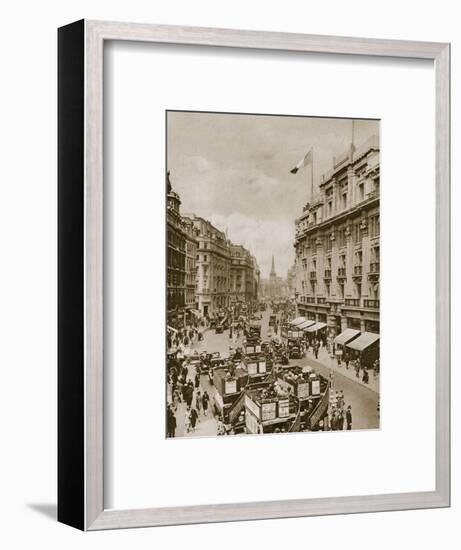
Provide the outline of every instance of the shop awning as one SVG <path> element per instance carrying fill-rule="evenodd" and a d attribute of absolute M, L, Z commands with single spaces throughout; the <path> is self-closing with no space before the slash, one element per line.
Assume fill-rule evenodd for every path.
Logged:
<path fill-rule="evenodd" d="M 368 332 L 363 332 L 359 337 L 347 344 L 347 347 L 359 351 L 363 351 L 371 345 L 379 340 L 379 334 Z"/>
<path fill-rule="evenodd" d="M 327 326 L 326 323 L 321 322 L 317 322 L 312 325 L 304 329 L 303 330 L 310 333 L 315 332 L 326 327 Z"/>
<path fill-rule="evenodd" d="M 360 331 L 355 329 L 349 328 L 345 330 L 334 339 L 334 343 L 340 345 L 344 345 L 346 344 L 360 335 Z"/>
<path fill-rule="evenodd" d="M 304 317 L 299 317 L 289 322 L 289 324 L 293 325 L 294 326 L 298 325 L 306 321 L 307 319 Z"/>
<path fill-rule="evenodd" d="M 299 325 L 296 326 L 296 329 L 303 330 L 308 327 L 312 326 L 313 325 L 317 323 L 313 320 L 307 320 L 305 321 Z"/>

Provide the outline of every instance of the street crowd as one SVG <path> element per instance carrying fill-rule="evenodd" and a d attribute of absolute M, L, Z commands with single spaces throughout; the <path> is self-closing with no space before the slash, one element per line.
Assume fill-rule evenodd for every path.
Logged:
<path fill-rule="evenodd" d="M 185 404 L 184 415 L 183 419 L 184 429 L 186 433 L 194 432 L 201 416 L 208 416 L 209 410 L 210 396 L 206 390 L 202 392 L 200 381 L 200 375 L 198 371 L 190 373 L 189 369 L 196 370 L 188 364 L 188 359 L 181 364 L 180 358 L 172 358 L 175 363 L 169 368 L 168 383 L 171 390 L 171 394 L 170 401 L 167 408 L 167 437 L 175 437 L 177 425 L 177 415 L 180 404 Z"/>
<path fill-rule="evenodd" d="M 210 395 L 201 385 L 200 369 L 196 367 L 192 359 L 199 351 L 192 353 L 192 349 L 203 340 L 203 333 L 213 326 L 214 319 L 204 317 L 180 329 L 168 329 L 168 363 L 167 376 L 168 380 L 167 437 L 176 437 L 178 428 L 181 428 L 180 435 L 193 434 L 206 417 L 214 419 L 205 428 L 212 428 L 212 432 L 221 435 L 232 433 L 232 427 L 225 425 L 222 418 L 214 416 Z M 369 375 L 367 367 L 361 364 L 360 357 L 345 352 L 337 353 L 338 349 L 333 341 L 328 338 L 325 333 L 321 332 L 305 338 L 301 345 L 301 356 L 311 355 L 319 361 L 319 353 L 325 360 L 329 355 L 330 367 L 330 402 L 326 414 L 313 429 L 320 431 L 352 430 L 353 421 L 351 404 L 346 404 L 343 391 L 335 391 L 333 364 L 338 368 L 352 369 L 356 378 L 361 378 L 362 383 L 369 384 Z M 274 373 L 283 368 L 280 364 L 288 364 L 289 347 L 281 341 L 280 329 L 284 314 L 268 332 L 268 338 L 271 342 L 268 356 L 274 363 Z M 232 355 L 239 352 L 235 347 L 243 336 L 243 327 L 236 323 L 228 325 L 229 351 Z M 373 373 L 376 378 L 379 372 L 379 359 L 373 363 Z M 286 360 L 279 361 L 281 357 Z"/>

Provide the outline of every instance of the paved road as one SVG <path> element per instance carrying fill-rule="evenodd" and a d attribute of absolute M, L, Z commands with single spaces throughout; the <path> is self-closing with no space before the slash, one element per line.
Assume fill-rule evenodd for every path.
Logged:
<path fill-rule="evenodd" d="M 379 428 L 379 415 L 377 410 L 378 400 L 378 394 L 354 380 L 335 371 L 334 376 L 335 390 L 342 390 L 344 393 L 346 405 L 351 405 L 353 418 L 353 429 L 374 429 Z M 223 355 L 227 355 L 229 351 L 229 346 L 235 347 L 241 344 L 242 338 L 233 341 L 229 339 L 229 330 L 217 335 L 214 330 L 206 330 L 203 341 L 197 344 L 192 348 L 200 351 L 205 350 L 209 352 L 219 351 Z M 184 421 L 185 405 L 180 404 L 177 413 L 177 436 L 189 436 L 216 435 L 216 421 L 211 412 L 208 417 L 201 416 L 195 432 L 184 433 Z M 309 352 L 306 358 L 298 360 L 290 360 L 290 365 L 309 365 L 322 375 L 328 378 L 330 373 L 330 368 L 321 362 L 316 360 Z M 270 310 L 263 313 L 261 336 L 263 340 L 268 339 L 269 322 Z M 212 399 L 214 392 L 214 387 L 210 385 L 207 375 L 201 375 L 201 393 L 206 390 Z M 192 379 L 196 371 L 191 370 L 189 374 Z"/>
<path fill-rule="evenodd" d="M 378 394 L 375 392 L 352 379 L 339 373 L 334 369 L 334 380 L 335 390 L 344 392 L 346 406 L 350 404 L 353 416 L 353 429 L 374 429 L 379 428 L 379 415 L 377 410 L 378 402 Z M 316 360 L 312 354 L 308 353 L 306 357 L 300 360 L 290 360 L 290 365 L 296 365 L 303 366 L 308 365 L 314 368 L 320 374 L 327 378 L 329 377 L 331 369 L 325 364 Z M 269 328 L 268 323 L 271 312 L 267 311 L 263 313 L 262 326 L 262 339 L 267 338 L 267 332 Z"/>

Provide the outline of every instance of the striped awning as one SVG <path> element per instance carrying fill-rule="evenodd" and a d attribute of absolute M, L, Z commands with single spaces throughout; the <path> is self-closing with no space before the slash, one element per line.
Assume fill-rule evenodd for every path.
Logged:
<path fill-rule="evenodd" d="M 363 332 L 359 337 L 347 344 L 347 347 L 358 351 L 362 351 L 379 340 L 379 334 L 368 332 Z"/>
<path fill-rule="evenodd" d="M 303 330 L 315 324 L 316 322 L 313 320 L 307 320 L 305 321 L 299 325 L 296 326 L 297 329 Z"/>
<path fill-rule="evenodd" d="M 306 321 L 307 319 L 304 317 L 299 317 L 289 322 L 290 325 L 296 326 Z"/>
<path fill-rule="evenodd" d="M 351 341 L 360 335 L 360 331 L 355 329 L 349 328 L 345 329 L 342 333 L 335 337 L 334 342 L 339 345 L 344 345 Z"/>
<path fill-rule="evenodd" d="M 327 326 L 326 323 L 322 322 L 317 322 L 303 330 L 310 333 L 312 332 L 315 332 L 326 327 Z"/>

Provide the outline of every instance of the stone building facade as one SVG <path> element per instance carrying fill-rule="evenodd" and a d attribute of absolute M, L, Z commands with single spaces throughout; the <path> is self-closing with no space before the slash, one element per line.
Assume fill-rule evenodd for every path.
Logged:
<path fill-rule="evenodd" d="M 185 301 L 184 306 L 188 317 L 187 320 L 190 321 L 196 316 L 196 287 L 197 265 L 198 241 L 197 243 L 198 232 L 190 218 L 184 217 L 182 218 L 186 241 L 185 272 Z"/>
<path fill-rule="evenodd" d="M 186 302 L 186 246 L 187 234 L 185 230 L 180 212 L 180 207 L 181 203 L 179 195 L 173 190 L 168 172 L 166 181 L 167 189 L 167 210 L 166 214 L 167 224 L 167 299 L 168 321 L 169 325 L 183 325 L 183 320 L 184 310 Z"/>
<path fill-rule="evenodd" d="M 347 328 L 353 328 L 363 331 L 379 333 L 379 290 L 380 250 L 379 181 L 380 177 L 379 142 L 377 137 L 372 137 L 358 149 L 352 148 L 339 158 L 334 159 L 334 167 L 320 179 L 319 195 L 303 208 L 303 214 L 295 221 L 296 279 L 296 293 L 298 313 L 306 318 L 327 323 L 329 336 L 334 337 Z"/>
<path fill-rule="evenodd" d="M 254 259 L 248 250 L 241 245 L 231 244 L 230 245 L 231 264 L 230 273 L 230 303 L 237 302 L 245 302 L 249 303 L 253 301 L 255 297 L 254 288 Z"/>
<path fill-rule="evenodd" d="M 196 233 L 197 244 L 196 265 L 195 308 L 202 316 L 211 316 L 228 307 L 230 302 L 230 282 L 231 260 L 230 244 L 224 233 L 215 227 L 207 220 L 193 214 L 185 216 L 192 224 Z"/>

